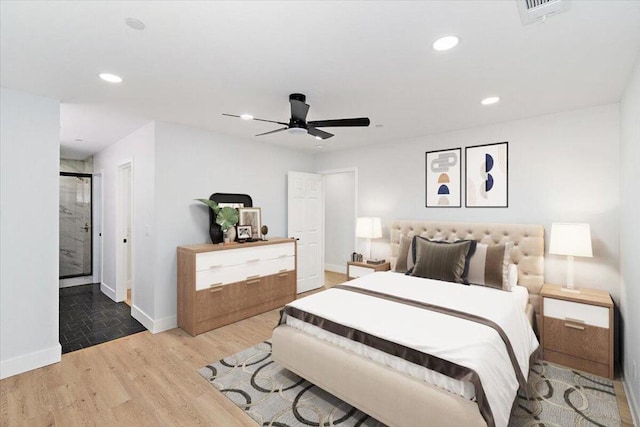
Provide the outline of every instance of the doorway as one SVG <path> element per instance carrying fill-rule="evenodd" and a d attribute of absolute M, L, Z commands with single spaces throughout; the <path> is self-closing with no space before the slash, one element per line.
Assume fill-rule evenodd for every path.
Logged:
<path fill-rule="evenodd" d="M 93 191 L 91 174 L 71 172 L 60 172 L 59 230 L 59 271 L 60 287 L 73 286 L 92 282 L 93 265 L 92 212 L 92 201 Z"/>
<path fill-rule="evenodd" d="M 347 262 L 351 260 L 352 253 L 356 251 L 356 244 L 355 231 L 357 212 L 357 168 L 349 168 L 345 169 L 331 170 L 318 172 L 323 176 L 324 204 L 324 270 L 328 272 L 346 274 Z"/>

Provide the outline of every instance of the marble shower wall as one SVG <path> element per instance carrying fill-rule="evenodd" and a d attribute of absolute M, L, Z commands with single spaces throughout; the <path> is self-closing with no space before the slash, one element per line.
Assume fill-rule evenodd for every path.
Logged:
<path fill-rule="evenodd" d="M 91 249 L 91 179 L 72 176 L 60 176 L 60 208 L 59 212 L 60 224 L 60 242 L 59 273 L 61 277 L 76 275 L 90 275 L 92 270 Z M 92 173 L 93 163 L 92 158 L 87 161 L 60 159 L 60 172 Z"/>

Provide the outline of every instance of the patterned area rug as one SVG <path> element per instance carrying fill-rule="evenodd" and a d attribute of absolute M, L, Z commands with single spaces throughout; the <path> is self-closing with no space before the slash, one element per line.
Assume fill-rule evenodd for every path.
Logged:
<path fill-rule="evenodd" d="M 267 341 L 201 368 L 198 372 L 256 421 L 259 425 L 279 427 L 292 426 L 385 426 L 383 424 L 285 369 L 271 359 L 271 343 Z M 620 426 L 620 419 L 613 384 L 606 379 L 565 369 L 545 362 L 534 364 L 529 375 L 529 398 L 519 395 L 508 426 L 518 427 L 523 426 Z"/>

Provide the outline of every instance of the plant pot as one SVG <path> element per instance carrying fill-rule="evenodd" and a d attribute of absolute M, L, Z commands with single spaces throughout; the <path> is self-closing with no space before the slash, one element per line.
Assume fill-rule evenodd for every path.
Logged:
<path fill-rule="evenodd" d="M 235 227 L 231 227 L 222 233 L 224 233 L 224 243 L 226 244 L 233 243 L 235 240 L 236 236 L 236 232 Z"/>

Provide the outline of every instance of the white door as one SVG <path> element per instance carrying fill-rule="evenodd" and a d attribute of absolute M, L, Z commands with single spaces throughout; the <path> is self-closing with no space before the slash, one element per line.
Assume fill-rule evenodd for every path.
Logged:
<path fill-rule="evenodd" d="M 322 259 L 323 255 L 322 228 L 323 203 L 322 190 L 322 175 L 298 172 L 288 172 L 288 236 L 298 238 L 297 255 L 297 292 L 300 293 L 321 287 L 323 283 Z"/>

